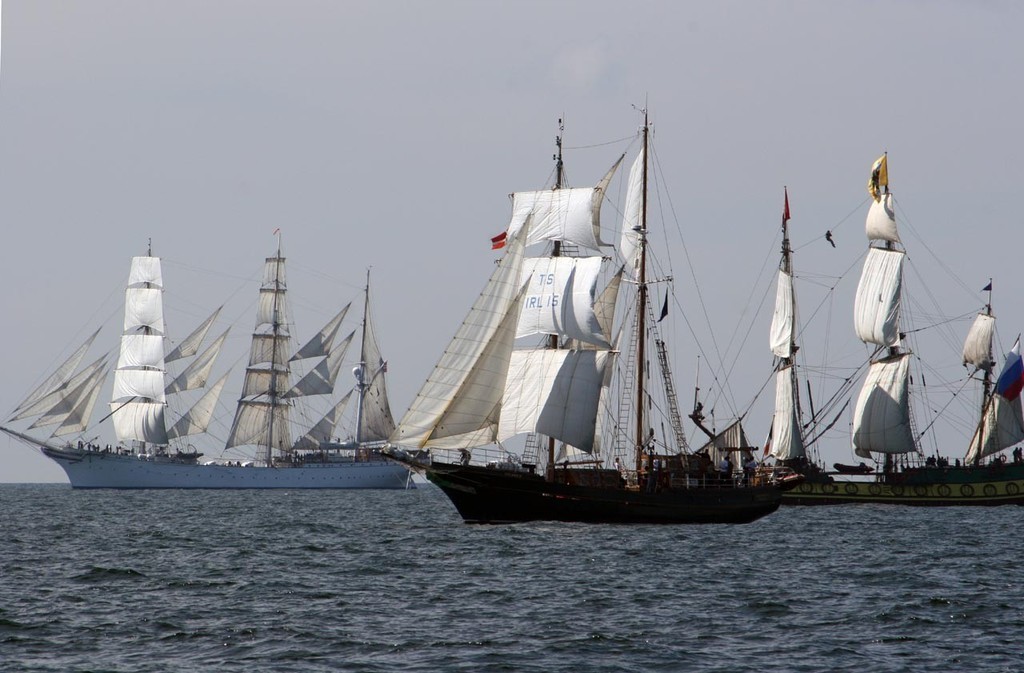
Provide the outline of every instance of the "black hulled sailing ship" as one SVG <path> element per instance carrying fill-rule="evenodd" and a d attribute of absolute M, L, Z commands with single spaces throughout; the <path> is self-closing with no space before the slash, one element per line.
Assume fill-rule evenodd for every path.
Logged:
<path fill-rule="evenodd" d="M 795 313 L 791 252 L 787 231 L 788 199 L 783 222 L 783 254 L 778 278 L 777 297 L 770 342 L 777 361 L 776 407 L 772 425 L 770 453 L 780 463 L 804 474 L 805 481 L 783 497 L 783 504 L 812 505 L 869 503 L 920 506 L 939 506 L 1024 504 L 1024 458 L 1019 447 L 1008 460 L 1006 451 L 1024 439 L 1020 397 L 1021 365 L 1018 343 L 1009 354 L 998 382 L 993 380 L 995 316 L 992 311 L 991 283 L 983 290 L 989 292 L 987 302 L 971 326 L 963 348 L 963 361 L 982 390 L 974 431 L 963 457 L 925 456 L 919 443 L 912 412 L 911 364 L 913 353 L 906 347 L 901 315 L 905 255 L 897 228 L 892 194 L 889 189 L 887 155 L 874 163 L 868 187 L 872 197 L 865 227 L 869 244 L 853 308 L 857 338 L 874 347 L 852 415 L 851 443 L 857 462 L 828 467 L 808 457 L 808 446 L 824 434 L 812 429 L 807 440 L 804 429 L 817 428 L 822 418 L 802 421 L 796 373 Z"/>
<path fill-rule="evenodd" d="M 616 270 L 599 290 L 602 255 L 600 208 L 618 161 L 596 187 L 565 188 L 559 139 L 554 188 L 513 194 L 511 224 L 493 242 L 505 250 L 486 286 L 392 436 L 389 454 L 420 470 L 446 494 L 466 522 L 513 522 L 535 520 L 647 523 L 748 523 L 771 513 L 779 507 L 783 491 L 800 480 L 794 473 L 742 470 L 735 454 L 721 472 L 713 456 L 730 457 L 729 432 L 710 443 L 714 453 L 689 450 L 668 365 L 668 353 L 652 308 L 651 286 L 671 279 L 649 277 L 647 213 L 649 130 L 645 117 L 640 150 L 628 178 Z M 520 453 L 507 446 L 515 438 L 525 438 Z M 528 256 L 527 251 L 539 248 L 547 254 Z M 664 420 L 652 418 L 656 409 L 664 413 Z M 659 377 L 649 362 L 657 361 Z"/>

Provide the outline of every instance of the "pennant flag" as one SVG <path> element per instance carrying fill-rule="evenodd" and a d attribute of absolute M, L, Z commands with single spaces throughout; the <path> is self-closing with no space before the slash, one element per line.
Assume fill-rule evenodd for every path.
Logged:
<path fill-rule="evenodd" d="M 881 194 L 880 187 L 888 187 L 887 166 L 887 155 L 883 155 L 873 164 L 872 168 L 871 177 L 868 184 L 868 190 L 875 201 L 879 201 Z"/>
<path fill-rule="evenodd" d="M 503 232 L 496 236 L 491 238 L 492 250 L 503 248 L 506 244 L 507 232 Z"/>
<path fill-rule="evenodd" d="M 666 293 L 665 297 L 658 322 L 661 322 L 668 314 L 668 294 Z"/>
<path fill-rule="evenodd" d="M 1024 388 L 1024 362 L 1021 358 L 1020 351 L 1020 338 L 1019 336 L 1007 357 L 1003 368 L 996 382 L 996 392 L 1009 401 L 1017 399 Z"/>
<path fill-rule="evenodd" d="M 784 202 L 783 219 L 783 223 L 790 221 L 790 209 L 788 199 L 788 190 L 784 186 L 784 195 L 785 193 Z"/>
<path fill-rule="evenodd" d="M 990 281 L 982 290 L 983 292 L 986 291 L 992 291 L 992 282 Z"/>
<path fill-rule="evenodd" d="M 763 454 L 763 458 L 767 458 L 769 456 L 772 444 L 773 436 L 773 425 L 769 427 L 768 434 L 765 441 Z"/>

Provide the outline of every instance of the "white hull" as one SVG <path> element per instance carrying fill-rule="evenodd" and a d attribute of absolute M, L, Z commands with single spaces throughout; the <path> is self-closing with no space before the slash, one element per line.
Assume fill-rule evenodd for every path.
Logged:
<path fill-rule="evenodd" d="M 74 488 L 155 489 L 165 488 L 172 489 L 402 489 L 415 487 L 405 467 L 389 460 L 375 460 L 360 462 L 337 462 L 289 467 L 268 467 L 188 464 L 179 462 L 141 459 L 137 456 L 88 451 L 46 449 L 42 451 L 63 468 Z"/>

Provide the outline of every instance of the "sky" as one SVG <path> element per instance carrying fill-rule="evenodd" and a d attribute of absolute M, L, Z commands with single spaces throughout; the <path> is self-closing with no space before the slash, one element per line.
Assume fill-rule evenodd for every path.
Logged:
<path fill-rule="evenodd" d="M 873 160 L 888 151 L 891 182 L 913 270 L 906 283 L 923 291 L 922 317 L 955 316 L 952 332 L 963 332 L 986 298 L 979 290 L 993 277 L 1000 352 L 1024 329 L 1024 287 L 1019 274 L 1024 97 L 1021 86 L 1023 6 L 1010 0 L 816 2 L 812 1 L 464 1 L 192 0 L 112 1 L 5 0 L 0 27 L 0 202 L 4 382 L 0 390 L 0 412 L 6 419 L 25 395 L 98 326 L 113 340 L 130 257 L 151 250 L 163 259 L 169 327 L 186 332 L 222 302 L 231 318 L 246 316 L 231 340 L 243 349 L 263 258 L 274 252 L 280 228 L 295 304 L 296 320 L 309 334 L 358 293 L 371 269 L 375 322 L 388 367 L 392 408 L 398 416 L 409 405 L 494 266 L 489 240 L 508 224 L 510 191 L 550 187 L 554 141 L 562 118 L 568 179 L 575 186 L 593 185 L 635 136 L 645 106 L 653 124 L 659 174 L 679 239 L 673 269 L 685 297 L 673 312 L 673 333 L 712 340 L 703 352 L 686 337 L 670 347 L 678 391 L 688 400 L 698 375 L 720 414 L 746 411 L 750 433 L 760 439 L 770 423 L 770 401 L 762 389 L 772 365 L 766 337 L 771 316 L 762 302 L 777 264 L 783 187 L 788 187 L 801 319 L 831 317 L 828 328 L 806 328 L 801 355 L 821 359 L 825 345 L 848 340 L 855 269 L 864 250 L 865 183 Z M 0 437 L 0 482 L 66 482 L 59 467 L 31 448 Z M 838 436 L 821 449 L 828 462 L 852 460 L 848 442 Z M 955 351 L 937 371 L 963 377 Z M 715 381 L 700 356 L 730 375 Z M 614 211 L 606 208 L 605 227 L 615 229 Z M 843 278 L 833 300 L 823 291 Z"/>

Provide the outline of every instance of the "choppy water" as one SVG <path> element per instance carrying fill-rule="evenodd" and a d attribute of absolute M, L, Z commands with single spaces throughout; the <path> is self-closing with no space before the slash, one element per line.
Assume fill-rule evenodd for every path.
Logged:
<path fill-rule="evenodd" d="M 443 495 L 432 486 L 404 492 L 84 491 L 48 486 L 0 486 L 0 670 L 7 671 L 836 671 L 1023 671 L 1022 508 L 916 510 L 882 506 L 787 508 L 752 525 L 687 527 L 544 524 L 465 526 Z"/>

